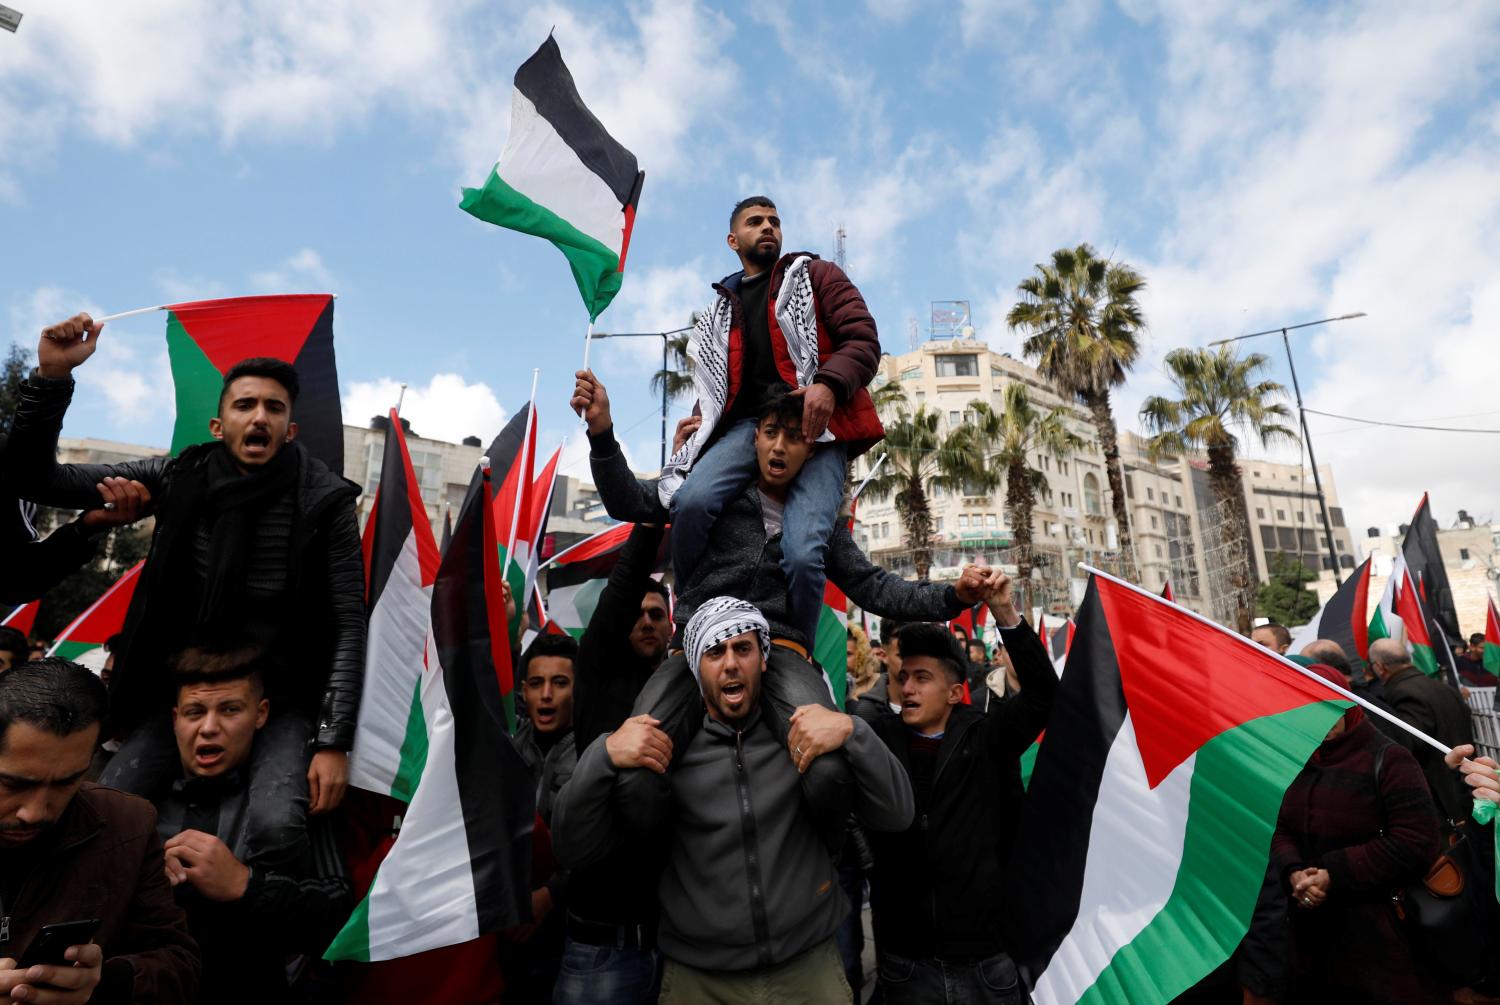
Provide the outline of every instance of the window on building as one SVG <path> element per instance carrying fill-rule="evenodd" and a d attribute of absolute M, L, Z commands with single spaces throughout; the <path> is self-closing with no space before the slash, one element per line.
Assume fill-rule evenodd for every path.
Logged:
<path fill-rule="evenodd" d="M 958 427 L 960 424 L 960 412 L 956 410 L 950 410 L 948 413 L 948 419 L 950 427 Z"/>
<path fill-rule="evenodd" d="M 1059 467 L 1061 472 L 1065 475 L 1069 473 L 1069 466 L 1067 461 L 1059 461 Z"/>
<path fill-rule="evenodd" d="M 961 529 L 967 529 L 969 525 L 968 516 L 967 514 L 960 514 L 957 519 L 958 521 L 958 527 Z"/>
<path fill-rule="evenodd" d="M 908 368 L 902 371 L 900 377 L 900 381 L 911 381 L 920 379 L 922 375 L 922 371 L 920 366 Z"/>
<path fill-rule="evenodd" d="M 934 481 L 930 485 L 928 494 L 931 499 L 940 499 L 944 497 L 945 491 L 941 483 Z"/>
<path fill-rule="evenodd" d="M 998 528 L 998 520 L 997 515 L 992 513 L 985 516 L 985 524 L 987 528 Z"/>
<path fill-rule="evenodd" d="M 1276 520 L 1286 520 L 1285 511 L 1281 509 L 1276 509 Z"/>
<path fill-rule="evenodd" d="M 1153 530 L 1159 528 L 1159 523 L 1158 518 L 1154 513 L 1150 517 L 1150 523 Z"/>
<path fill-rule="evenodd" d="M 1263 548 L 1267 550 L 1274 550 L 1277 546 L 1277 541 L 1276 528 L 1263 524 L 1260 528 Z"/>
<path fill-rule="evenodd" d="M 1146 490 L 1146 496 L 1148 501 L 1154 501 L 1155 497 L 1154 489 L 1148 486 Z"/>
<path fill-rule="evenodd" d="M 1297 519 L 1299 523 L 1305 522 L 1305 511 L 1297 511 Z"/>
<path fill-rule="evenodd" d="M 1127 494 L 1127 498 L 1133 499 L 1135 497 L 1133 479 L 1128 473 L 1125 477 L 1125 485 Z"/>
<path fill-rule="evenodd" d="M 936 356 L 936 376 L 941 377 L 978 377 L 978 357 L 974 354 L 949 354 Z"/>
<path fill-rule="evenodd" d="M 1091 515 L 1102 515 L 1102 500 L 1100 483 L 1098 477 L 1091 472 L 1084 475 L 1083 486 L 1086 512 Z"/>
<path fill-rule="evenodd" d="M 1339 528 L 1345 527 L 1343 510 L 1340 507 L 1334 506 L 1330 508 L 1330 519 L 1333 526 Z"/>
<path fill-rule="evenodd" d="M 1339 554 L 1339 563 L 1341 568 L 1348 569 L 1354 568 L 1354 562 L 1353 557 L 1347 554 Z"/>
<path fill-rule="evenodd" d="M 935 518 L 935 531 L 941 534 L 944 530 L 944 521 L 943 517 L 939 516 Z"/>
<path fill-rule="evenodd" d="M 1178 494 L 1174 494 L 1174 505 L 1181 509 L 1182 506 L 1182 497 Z"/>
<path fill-rule="evenodd" d="M 1470 551 L 1466 548 L 1460 548 L 1460 557 L 1461 561 L 1468 561 L 1470 558 Z"/>
<path fill-rule="evenodd" d="M 1256 515 L 1258 519 L 1265 519 L 1265 511 L 1263 507 L 1256 507 Z"/>
<path fill-rule="evenodd" d="M 881 532 L 880 536 L 883 538 L 888 538 L 890 528 L 888 522 L 883 522 L 881 525 Z"/>

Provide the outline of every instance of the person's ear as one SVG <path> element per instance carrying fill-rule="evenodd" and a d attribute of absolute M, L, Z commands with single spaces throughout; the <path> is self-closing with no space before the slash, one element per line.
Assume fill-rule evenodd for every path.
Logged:
<path fill-rule="evenodd" d="M 950 690 L 947 699 L 947 703 L 951 705 L 955 705 L 962 702 L 963 694 L 963 682 L 958 682 L 950 685 Z"/>
<path fill-rule="evenodd" d="M 294 440 L 298 434 L 299 428 L 297 423 L 294 421 L 289 424 L 286 439 L 288 443 Z"/>
<path fill-rule="evenodd" d="M 261 698 L 257 705 L 257 712 L 255 726 L 256 730 L 260 729 L 267 723 L 269 712 L 269 701 L 265 698 Z"/>
<path fill-rule="evenodd" d="M 208 425 L 210 433 L 215 440 L 223 440 L 224 430 L 222 421 L 217 415 L 209 419 Z"/>
<path fill-rule="evenodd" d="M 739 244 L 737 238 L 733 232 L 730 232 L 726 237 L 726 243 L 731 249 L 737 253 L 739 252 Z"/>

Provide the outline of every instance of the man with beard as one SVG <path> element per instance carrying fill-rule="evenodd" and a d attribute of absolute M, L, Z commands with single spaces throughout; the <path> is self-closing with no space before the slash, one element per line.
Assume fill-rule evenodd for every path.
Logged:
<path fill-rule="evenodd" d="M 99 507 L 107 478 L 141 482 L 156 506 L 157 525 L 148 560 L 128 610 L 111 680 L 112 733 L 129 735 L 101 781 L 151 798 L 170 782 L 177 761 L 167 714 L 175 695 L 166 669 L 172 655 L 202 641 L 244 640 L 264 650 L 280 670 L 265 681 L 274 712 L 260 737 L 250 771 L 249 809 L 264 842 L 305 843 L 307 813 L 329 812 L 343 798 L 362 685 L 365 635 L 364 578 L 354 504 L 359 488 L 301 449 L 292 412 L 300 385 L 294 367 L 269 357 L 242 360 L 225 373 L 217 414 L 208 422 L 213 441 L 166 456 L 113 465 L 57 464 L 57 438 L 75 387 L 71 373 L 94 353 L 103 326 L 83 313 L 42 331 L 37 367 L 24 384 L 6 455 L 20 494 L 47 505 L 86 510 Z"/>
<path fill-rule="evenodd" d="M 714 597 L 701 604 L 685 629 L 684 646 L 706 710 L 701 729 L 679 749 L 649 715 L 640 715 L 589 745 L 556 807 L 557 842 L 582 862 L 596 860 L 619 840 L 619 803 L 611 795 L 616 775 L 629 769 L 663 773 L 673 761 L 668 864 L 660 880 L 661 947 L 667 962 L 661 989 L 661 1002 L 750 1001 L 829 1002 L 851 999 L 833 935 L 848 912 L 833 855 L 819 836 L 817 820 L 799 788 L 799 770 L 761 712 L 759 692 L 772 646 L 768 620 L 751 604 L 729 597 Z M 791 742 L 807 754 L 842 749 L 851 768 L 857 816 L 864 825 L 878 829 L 904 829 L 912 819 L 912 793 L 904 770 L 863 720 L 811 704 L 797 709 Z"/>
<path fill-rule="evenodd" d="M 708 545 L 709 531 L 721 512 L 756 479 L 755 433 L 761 404 L 784 382 L 800 405 L 802 435 L 820 449 L 790 487 L 785 507 L 781 563 L 798 632 L 813 645 L 823 596 L 825 556 L 842 499 L 846 464 L 884 437 L 883 429 L 866 388 L 878 368 L 880 349 L 876 326 L 858 290 L 838 266 L 803 251 L 781 255 L 781 222 L 774 203 L 763 195 L 738 201 L 731 214 L 727 244 L 738 256 L 742 269 L 714 285 L 716 300 L 699 317 L 693 337 L 694 377 L 702 423 L 664 467 L 657 495 L 671 513 L 675 583 L 689 582 Z"/>

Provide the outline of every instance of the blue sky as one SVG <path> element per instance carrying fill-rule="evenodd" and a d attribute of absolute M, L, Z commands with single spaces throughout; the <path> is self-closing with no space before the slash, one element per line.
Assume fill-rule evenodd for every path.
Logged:
<path fill-rule="evenodd" d="M 339 294 L 336 329 L 347 420 L 361 423 L 410 383 L 405 412 L 423 435 L 489 437 L 524 398 L 538 366 L 544 440 L 572 436 L 569 473 L 586 473 L 578 432 L 564 407 L 586 320 L 562 256 L 541 242 L 485 225 L 456 209 L 459 186 L 480 184 L 505 140 L 512 72 L 553 27 L 585 99 L 648 172 L 622 294 L 598 322 L 607 331 L 677 328 L 735 262 L 723 244 L 728 206 L 751 190 L 774 196 L 785 220 L 787 246 L 831 255 L 835 227 L 847 228 L 850 271 L 875 312 L 887 350 L 905 351 L 910 319 L 924 325 L 931 299 L 971 299 L 979 334 L 1007 352 L 1018 347 L 1002 321 L 1017 281 L 1054 248 L 1087 240 L 1148 276 L 1146 355 L 1117 404 L 1127 428 L 1142 397 L 1165 389 L 1159 357 L 1170 348 L 1284 323 L 1363 309 L 1371 317 L 1305 333 L 1296 350 L 1308 405 L 1341 414 L 1497 428 L 1500 213 L 1500 7 L 1493 4 L 1126 2 L 979 0 L 930 5 L 904 0 L 728 7 L 682 0 L 610 4 L 324 2 L 95 4 L 31 2 L 19 33 L 0 38 L 0 336 L 33 346 L 39 326 L 80 309 L 103 311 L 223 295 L 330 290 Z M 1500 512 L 1500 437 L 1381 431 L 1314 417 L 1312 430 L 1356 527 L 1402 521 L 1426 488 L 1444 521 L 1460 506 L 1481 517 Z M 173 417 L 160 318 L 115 324 L 84 371 L 67 433 L 165 444 Z M 595 357 L 633 460 L 655 462 L 658 407 L 646 386 L 660 349 L 641 341 L 596 344 Z"/>

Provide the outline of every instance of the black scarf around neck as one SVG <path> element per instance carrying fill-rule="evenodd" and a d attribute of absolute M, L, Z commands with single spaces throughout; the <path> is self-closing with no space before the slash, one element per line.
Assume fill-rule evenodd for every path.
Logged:
<path fill-rule="evenodd" d="M 257 519 L 271 502 L 294 487 L 298 471 L 297 445 L 287 443 L 270 461 L 249 473 L 242 473 L 235 465 L 227 448 L 212 451 L 206 465 L 206 485 L 202 500 L 201 514 L 209 529 L 208 565 L 198 611 L 198 623 L 201 627 L 234 625 L 238 616 L 238 601 L 242 598 Z"/>

